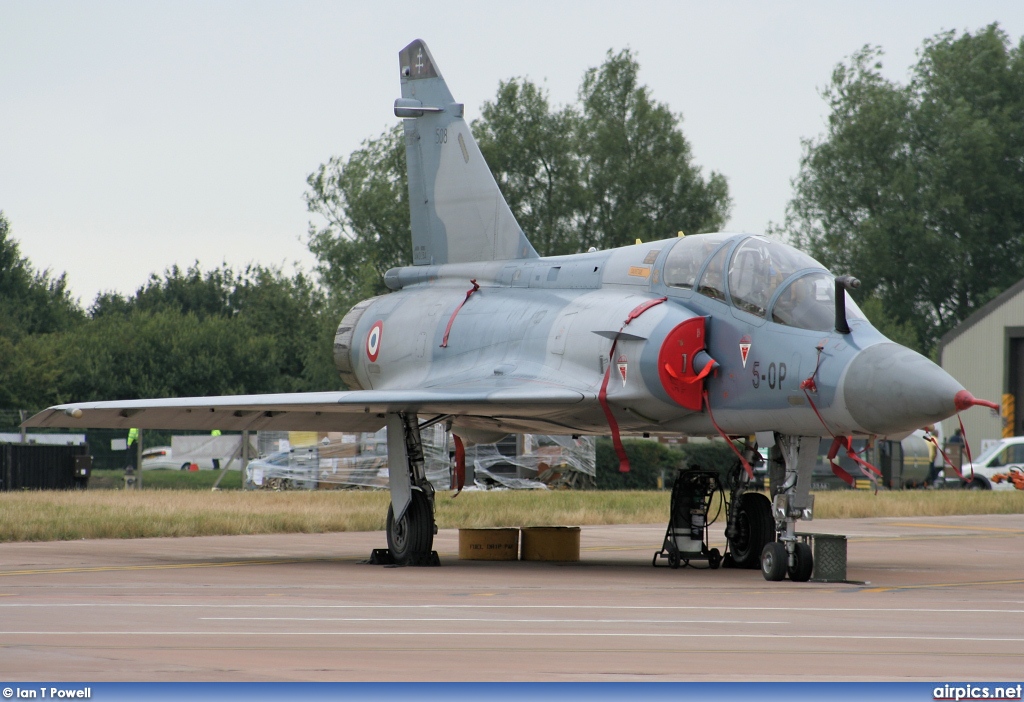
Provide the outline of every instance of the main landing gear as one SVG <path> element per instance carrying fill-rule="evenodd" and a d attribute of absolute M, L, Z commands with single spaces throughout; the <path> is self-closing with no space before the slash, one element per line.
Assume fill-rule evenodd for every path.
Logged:
<path fill-rule="evenodd" d="M 729 511 L 729 520 L 726 531 L 729 547 L 725 563 L 726 567 L 753 569 L 760 567 L 761 554 L 766 545 L 775 540 L 775 523 L 772 515 L 771 504 L 766 496 L 756 492 L 743 492 L 746 483 L 734 484 Z"/>
<path fill-rule="evenodd" d="M 421 561 L 431 553 L 434 532 L 433 509 L 429 498 L 421 490 L 414 490 L 411 496 L 411 500 L 405 512 L 399 519 L 395 519 L 393 505 L 389 505 L 386 524 L 388 549 L 395 563 L 403 565 Z"/>
<path fill-rule="evenodd" d="M 425 476 L 423 449 L 417 415 L 402 412 L 387 414 L 389 473 L 391 504 L 388 509 L 386 526 L 388 550 L 377 549 L 371 554 L 370 563 L 405 565 L 440 565 L 437 553 L 432 550 L 433 538 L 437 531 L 434 519 L 434 489 Z"/>

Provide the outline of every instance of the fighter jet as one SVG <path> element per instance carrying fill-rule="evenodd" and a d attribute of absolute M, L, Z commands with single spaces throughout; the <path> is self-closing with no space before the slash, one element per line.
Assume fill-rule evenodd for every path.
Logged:
<path fill-rule="evenodd" d="M 627 470 L 620 435 L 699 435 L 750 436 L 771 449 L 768 474 L 772 499 L 750 489 L 744 470 L 729 481 L 726 559 L 738 567 L 761 568 L 768 579 L 808 580 L 812 570 L 812 550 L 796 536 L 797 520 L 814 518 L 810 481 L 821 437 L 834 437 L 834 451 L 849 446 L 848 436 L 896 438 L 982 403 L 930 360 L 887 339 L 870 324 L 849 294 L 857 280 L 835 276 L 811 257 L 785 244 L 755 234 L 705 233 L 565 256 L 539 257 L 506 203 L 426 43 L 417 39 L 399 52 L 401 93 L 393 112 L 404 121 L 414 265 L 389 270 L 384 277 L 390 293 L 360 302 L 341 321 L 334 343 L 335 364 L 350 391 L 75 403 L 51 407 L 24 423 L 30 427 L 373 431 L 387 426 L 391 501 L 387 518 L 387 544 L 397 563 L 418 563 L 430 552 L 435 532 L 434 491 L 424 474 L 421 429 L 445 422 L 459 445 L 467 441 L 488 442 L 510 433 L 611 435 Z"/>

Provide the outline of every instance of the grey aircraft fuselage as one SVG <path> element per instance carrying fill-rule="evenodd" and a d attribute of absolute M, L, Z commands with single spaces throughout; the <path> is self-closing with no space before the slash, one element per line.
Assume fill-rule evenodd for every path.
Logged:
<path fill-rule="evenodd" d="M 367 302 L 341 326 L 335 357 L 350 384 L 365 390 L 469 386 L 486 377 L 495 388 L 531 385 L 576 390 L 581 400 L 574 408 L 518 415 L 507 411 L 455 419 L 455 427 L 498 435 L 517 432 L 608 433 L 609 423 L 597 400 L 608 369 L 607 400 L 623 433 L 715 435 L 712 417 L 727 434 L 746 435 L 767 431 L 808 436 L 869 435 L 898 437 L 956 412 L 954 397 L 963 388 L 927 359 L 884 338 L 848 301 L 850 333 L 842 334 L 831 328 L 835 305 L 824 299 L 816 330 L 773 321 L 771 306 L 760 315 L 739 307 L 732 299 L 727 268 L 719 274 L 725 283 L 721 298 L 666 283 L 665 264 L 675 246 L 707 238 L 707 254 L 696 266 L 696 280 L 709 277 L 714 266 L 728 265 L 752 246 L 801 256 L 787 246 L 755 236 L 714 234 L 669 239 L 604 251 L 555 257 L 411 267 L 389 271 L 385 282 L 395 291 Z M 704 317 L 706 352 L 719 366 L 705 380 L 711 413 L 697 401 L 687 407 L 674 400 L 659 371 L 659 359 L 677 326 Z M 780 284 L 775 306 L 783 305 L 784 290 L 806 277 L 821 279 L 826 269 L 810 260 Z M 667 297 L 624 327 L 628 314 L 643 303 Z M 814 390 L 804 391 L 800 383 L 814 375 Z M 371 329 L 380 329 L 371 350 Z M 474 280 L 480 287 L 467 299 Z"/>

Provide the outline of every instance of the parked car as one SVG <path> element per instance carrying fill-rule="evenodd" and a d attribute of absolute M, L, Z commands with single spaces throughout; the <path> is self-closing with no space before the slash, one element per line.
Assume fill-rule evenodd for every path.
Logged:
<path fill-rule="evenodd" d="M 1024 473 L 1024 436 L 1017 436 L 1000 440 L 970 462 L 965 460 L 961 469 L 964 478 L 963 487 L 973 489 L 1016 490 L 1012 475 Z M 957 479 L 953 471 L 947 469 L 946 480 Z M 996 479 L 995 476 L 1007 476 L 1011 479 Z"/>
<path fill-rule="evenodd" d="M 142 470 L 149 470 L 191 470 L 192 465 L 196 465 L 197 469 L 212 470 L 214 466 L 212 458 L 196 458 L 185 456 L 175 457 L 171 446 L 159 446 L 143 450 L 142 458 Z"/>

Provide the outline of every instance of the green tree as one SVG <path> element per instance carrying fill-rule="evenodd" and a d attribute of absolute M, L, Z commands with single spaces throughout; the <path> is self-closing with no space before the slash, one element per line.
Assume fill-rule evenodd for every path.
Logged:
<path fill-rule="evenodd" d="M 533 245 L 542 256 L 574 253 L 585 249 L 579 230 L 579 212 L 586 206 L 582 178 L 582 160 L 576 146 L 579 129 L 579 116 L 571 105 L 552 113 L 545 92 L 527 79 L 516 78 L 499 84 L 496 100 L 483 103 L 480 119 L 474 121 L 472 127 L 482 153 L 491 169 L 510 208 Z"/>
<path fill-rule="evenodd" d="M 362 299 L 387 292 L 382 276 L 390 268 L 409 264 L 412 259 L 405 148 L 401 124 L 396 126 L 374 139 L 369 139 L 346 159 L 334 157 L 307 178 L 309 189 L 305 195 L 308 209 L 326 220 L 326 224 L 319 228 L 310 224 L 309 247 L 318 259 L 317 271 L 322 282 L 336 299 L 338 307 L 347 307 Z"/>
<path fill-rule="evenodd" d="M 713 171 L 706 182 L 692 160 L 689 145 L 680 128 L 681 117 L 671 112 L 668 106 L 653 100 L 649 88 L 639 83 L 639 65 L 631 50 L 622 50 L 617 55 L 609 51 L 604 65 L 586 71 L 579 93 L 582 111 L 577 144 L 583 159 L 583 179 L 587 191 L 586 206 L 580 217 L 585 244 L 593 243 L 602 249 L 633 244 L 635 239 L 654 240 L 673 236 L 679 230 L 696 233 L 720 229 L 727 221 L 730 204 L 726 179 Z"/>
<path fill-rule="evenodd" d="M 121 315 L 135 311 L 154 312 L 164 310 L 172 310 L 185 314 L 194 314 L 201 318 L 212 316 L 234 316 L 238 311 L 231 299 L 235 286 L 243 283 L 243 277 L 237 275 L 226 265 L 204 273 L 196 262 L 183 272 L 176 264 L 165 271 L 162 277 L 155 274 L 130 297 L 114 292 L 106 292 L 99 295 L 90 310 L 92 317 L 98 318 L 112 314 Z"/>
<path fill-rule="evenodd" d="M 231 394 L 272 391 L 278 381 L 280 351 L 271 336 L 262 334 L 237 319 L 213 316 L 202 319 L 195 315 L 164 310 L 156 312 L 135 311 L 126 316 L 108 315 L 96 319 L 59 338 L 52 336 L 61 365 L 61 399 L 75 401 Z"/>
<path fill-rule="evenodd" d="M 68 291 L 65 276 L 52 277 L 49 271 L 36 272 L 27 258 L 22 257 L 17 242 L 10 237 L 10 224 L 0 209 L 0 334 L 15 340 L 24 334 L 46 333 L 70 328 L 84 319 L 84 314 Z"/>
<path fill-rule="evenodd" d="M 17 341 L 0 334 L 0 409 L 39 409 L 58 402 L 61 395 L 60 388 L 61 370 L 57 347 L 49 341 L 59 334 L 22 335 Z"/>
<path fill-rule="evenodd" d="M 274 391 L 289 392 L 341 389 L 340 379 L 333 360 L 333 341 L 335 332 L 344 312 L 329 304 L 325 294 L 306 274 L 298 273 L 290 277 L 275 269 L 258 266 L 248 269 L 235 285 L 230 299 L 240 321 L 255 332 L 272 338 L 279 359 Z"/>
<path fill-rule="evenodd" d="M 42 407 L 57 397 L 60 370 L 58 362 L 42 339 L 49 335 L 71 329 L 81 324 L 86 317 L 67 289 L 65 275 L 54 277 L 48 271 L 36 272 L 27 258 L 22 257 L 17 243 L 10 235 L 10 224 L 0 210 L 0 408 L 20 409 Z"/>
<path fill-rule="evenodd" d="M 823 94 L 831 110 L 826 135 L 806 143 L 785 226 L 795 243 L 838 272 L 854 274 L 863 281 L 862 295 L 881 301 L 881 315 L 895 328 L 913 327 L 917 349 L 929 354 L 940 336 L 1019 279 L 1024 268 L 1024 45 L 1012 47 L 1006 34 L 994 24 L 974 34 L 946 32 L 925 41 L 908 83 L 902 86 L 881 76 L 881 49 L 868 46 L 836 68 Z"/>
<path fill-rule="evenodd" d="M 90 326 L 108 330 L 96 339 L 91 328 L 82 334 L 101 359 L 107 359 L 106 369 L 116 368 L 117 378 L 75 367 L 79 378 L 89 378 L 77 387 L 79 392 L 104 392 L 103 388 L 117 389 L 117 397 L 152 396 L 157 391 L 144 392 L 138 388 L 161 382 L 148 376 L 158 370 L 147 357 L 129 361 L 135 355 L 152 351 L 143 337 L 150 334 L 154 344 L 159 344 L 158 327 L 168 332 L 167 346 L 178 343 L 175 335 L 194 333 L 200 336 L 217 333 L 251 346 L 257 338 L 261 349 L 265 342 L 270 349 L 251 369 L 252 373 L 215 366 L 225 376 L 212 384 L 192 360 L 175 370 L 161 367 L 158 372 L 169 374 L 162 394 L 187 395 L 185 388 L 245 388 L 244 392 L 289 392 L 336 389 L 341 386 L 332 359 L 332 337 L 340 316 L 326 306 L 325 296 L 304 273 L 286 277 L 279 269 L 250 265 L 241 274 L 226 266 L 203 272 L 197 263 L 183 271 L 174 265 L 161 276 L 155 275 L 130 298 L 111 292 L 99 296 L 91 311 L 93 320 Z M 121 349 L 101 349 L 106 343 L 121 345 Z M 220 390 L 205 389 L 200 394 L 219 394 Z M 274 372 L 259 371 L 270 363 Z M 211 348 L 227 351 L 218 344 Z M 124 368 L 133 368 L 126 376 Z"/>

